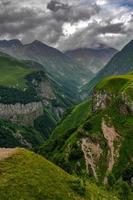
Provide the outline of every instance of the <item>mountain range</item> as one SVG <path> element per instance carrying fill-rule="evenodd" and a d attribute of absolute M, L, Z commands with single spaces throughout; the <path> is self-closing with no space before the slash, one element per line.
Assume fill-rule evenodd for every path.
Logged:
<path fill-rule="evenodd" d="M 35 41 L 30 44 L 23 44 L 18 40 L 0 41 L 0 150 L 0 199 L 5 200 L 9 199 L 14 200 L 22 199 L 29 200 L 35 199 L 36 200 L 89 200 L 133 200 L 133 105 L 133 40 L 128 44 L 119 52 L 114 49 L 106 47 L 101 47 L 97 49 L 79 49 L 63 53 L 58 50 L 48 46 L 39 41 Z"/>
<path fill-rule="evenodd" d="M 39 41 L 33 41 L 32 43 L 23 45 L 19 40 L 3 40 L 5 41 L 0 41 L 0 51 L 4 52 L 18 59 L 25 60 L 31 60 L 36 62 L 42 65 L 45 71 L 52 76 L 54 80 L 59 82 L 64 88 L 64 91 L 73 98 L 74 101 L 80 99 L 80 97 L 78 94 L 78 89 L 94 77 L 95 73 L 99 71 L 109 60 L 117 51 L 117 50 L 108 47 L 104 48 L 102 47 L 98 49 L 84 49 L 80 50 L 78 49 L 74 51 L 69 51 L 64 53 L 56 49 L 46 45 Z"/>

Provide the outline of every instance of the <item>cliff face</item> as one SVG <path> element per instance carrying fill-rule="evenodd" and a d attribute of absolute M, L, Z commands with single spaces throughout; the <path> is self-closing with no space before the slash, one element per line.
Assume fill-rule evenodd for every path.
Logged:
<path fill-rule="evenodd" d="M 17 103 L 13 105 L 14 104 L 4 104 L 0 103 L 0 117 L 4 119 L 7 119 L 20 124 L 31 125 L 33 125 L 34 120 L 38 117 L 42 115 L 43 115 L 43 104 L 40 102 L 31 102 L 33 103 L 23 104 Z"/>

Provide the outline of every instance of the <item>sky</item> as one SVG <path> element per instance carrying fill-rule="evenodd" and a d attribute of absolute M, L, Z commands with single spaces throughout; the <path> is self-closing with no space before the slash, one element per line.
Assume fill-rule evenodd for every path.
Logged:
<path fill-rule="evenodd" d="M 35 40 L 40 40 L 46 44 L 64 51 L 72 49 L 81 48 L 96 48 L 102 45 L 109 46 L 120 49 L 128 42 L 133 39 L 133 0 L 20 0 L 0 0 L 0 39 L 20 39 L 24 43 L 29 43 Z"/>

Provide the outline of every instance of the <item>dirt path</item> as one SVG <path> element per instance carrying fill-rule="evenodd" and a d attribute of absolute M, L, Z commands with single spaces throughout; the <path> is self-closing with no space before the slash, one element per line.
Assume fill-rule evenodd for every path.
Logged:
<path fill-rule="evenodd" d="M 16 150 L 16 148 L 0 148 L 0 160 L 3 160 L 10 157 L 14 154 L 15 154 Z"/>

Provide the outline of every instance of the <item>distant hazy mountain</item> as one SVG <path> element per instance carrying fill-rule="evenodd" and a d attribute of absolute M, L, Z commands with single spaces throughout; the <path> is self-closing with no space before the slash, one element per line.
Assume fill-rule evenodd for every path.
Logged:
<path fill-rule="evenodd" d="M 93 74 L 95 74 L 102 69 L 105 64 L 107 64 L 107 63 L 113 56 L 115 54 L 118 52 L 117 50 L 113 48 L 100 46 L 100 47 L 96 49 L 86 48 L 82 48 L 69 51 L 66 51 L 65 54 L 71 58 L 74 62 L 79 64 L 79 65 L 83 66 L 84 70 L 92 71 Z"/>
<path fill-rule="evenodd" d="M 133 40 L 127 44 L 121 51 L 114 55 L 114 56 L 104 68 L 87 84 L 82 88 L 82 95 L 86 93 L 88 96 L 88 92 L 90 92 L 95 85 L 101 80 L 106 77 L 113 75 L 118 75 L 127 73 L 131 71 L 133 71 Z"/>

